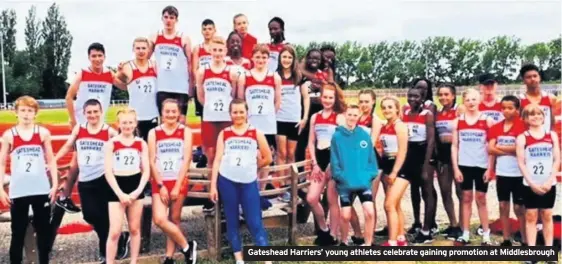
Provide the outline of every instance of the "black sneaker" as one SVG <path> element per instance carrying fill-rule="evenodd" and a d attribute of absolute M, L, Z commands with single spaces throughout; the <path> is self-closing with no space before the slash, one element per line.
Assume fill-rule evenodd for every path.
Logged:
<path fill-rule="evenodd" d="M 364 244 L 365 242 L 364 238 L 352 236 L 351 239 L 354 244 L 359 246 Z"/>
<path fill-rule="evenodd" d="M 342 242 L 340 242 L 339 246 L 348 246 L 346 243 Z"/>
<path fill-rule="evenodd" d="M 195 264 L 197 260 L 197 242 L 195 241 L 191 241 L 189 242 L 188 243 L 188 249 L 186 252 L 182 252 L 184 255 L 186 264 Z"/>
<path fill-rule="evenodd" d="M 420 231 L 416 236 L 413 242 L 415 244 L 427 244 L 433 242 L 433 237 L 431 233 L 429 232 L 427 235 L 423 234 L 424 233 Z"/>
<path fill-rule="evenodd" d="M 204 202 L 203 207 L 203 212 L 208 213 L 210 213 L 214 211 L 215 209 L 215 204 L 212 202 L 208 200 Z"/>
<path fill-rule="evenodd" d="M 331 246 L 336 245 L 338 241 L 331 236 L 330 231 L 331 230 L 325 231 L 321 231 L 320 229 L 317 233 L 317 237 L 314 242 L 315 245 L 322 246 Z"/>
<path fill-rule="evenodd" d="M 164 264 L 175 264 L 175 262 L 173 258 L 170 258 L 166 257 L 163 263 Z"/>
<path fill-rule="evenodd" d="M 459 227 L 452 227 L 450 226 L 443 232 L 448 240 L 455 240 L 462 235 L 462 229 Z"/>
<path fill-rule="evenodd" d="M 375 232 L 375 235 L 378 236 L 388 236 L 388 227 L 384 227 L 384 228 L 380 230 Z"/>
<path fill-rule="evenodd" d="M 129 252 L 130 240 L 131 240 L 129 232 L 123 232 L 120 237 L 118 242 L 117 257 L 118 260 L 125 259 L 127 256 Z"/>
<path fill-rule="evenodd" d="M 55 204 L 66 212 L 69 213 L 77 213 L 81 212 L 81 209 L 75 205 L 71 199 L 67 197 L 68 198 L 62 199 L 57 199 L 55 202 Z"/>
<path fill-rule="evenodd" d="M 508 247 L 513 246 L 513 245 L 511 241 L 512 240 L 507 239 L 509 240 L 505 240 L 499 245 L 501 246 Z"/>
<path fill-rule="evenodd" d="M 416 234 L 421 230 L 422 226 L 420 223 L 414 223 L 412 227 L 406 232 L 409 234 Z"/>
<path fill-rule="evenodd" d="M 440 234 L 440 231 L 438 225 L 435 223 L 434 223 L 430 231 L 432 236 L 436 236 Z"/>
<path fill-rule="evenodd" d="M 105 257 L 99 257 L 98 260 L 99 264 L 106 264 L 106 260 Z"/>
<path fill-rule="evenodd" d="M 460 236 L 454 243 L 455 246 L 465 246 L 470 244 L 470 241 L 469 240 L 465 240 L 464 237 Z"/>

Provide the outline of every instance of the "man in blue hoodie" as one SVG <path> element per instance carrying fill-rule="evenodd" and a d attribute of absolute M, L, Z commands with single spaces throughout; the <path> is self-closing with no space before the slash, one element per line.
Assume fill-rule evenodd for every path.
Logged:
<path fill-rule="evenodd" d="M 331 141 L 331 167 L 333 180 L 335 180 L 340 199 L 342 220 L 341 229 L 342 245 L 346 245 L 348 235 L 349 223 L 351 216 L 353 202 L 357 196 L 362 204 L 365 220 L 364 245 L 371 246 L 373 242 L 374 222 L 374 205 L 372 199 L 371 183 L 378 174 L 378 166 L 376 160 L 373 146 L 370 135 L 357 125 L 360 115 L 360 111 L 358 105 L 350 105 L 345 112 L 346 125 L 337 127 Z"/>

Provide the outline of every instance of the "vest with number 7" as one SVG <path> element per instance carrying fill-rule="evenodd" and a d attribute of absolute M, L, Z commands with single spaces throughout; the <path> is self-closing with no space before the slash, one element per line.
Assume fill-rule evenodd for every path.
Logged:
<path fill-rule="evenodd" d="M 171 134 L 167 134 L 160 125 L 155 129 L 156 147 L 156 165 L 161 177 L 165 181 L 177 180 L 180 169 L 183 162 L 184 152 L 184 140 L 185 126 L 179 125 Z"/>
<path fill-rule="evenodd" d="M 237 134 L 229 127 L 223 130 L 224 149 L 219 171 L 222 176 L 232 181 L 242 183 L 249 183 L 255 181 L 257 178 L 257 163 L 258 147 L 256 129 L 250 126 L 243 134 Z"/>
<path fill-rule="evenodd" d="M 81 182 L 87 182 L 98 178 L 104 175 L 104 150 L 103 150 L 105 143 L 110 139 L 108 126 L 104 124 L 99 132 L 93 134 L 87 131 L 87 123 L 79 126 L 78 134 L 76 138 L 75 146 L 77 153 L 77 159 L 79 170 L 79 175 L 78 180 Z"/>
<path fill-rule="evenodd" d="M 540 185 L 545 183 L 551 175 L 554 160 L 553 155 L 553 141 L 550 132 L 546 132 L 542 138 L 538 139 L 534 138 L 527 130 L 524 134 L 526 142 L 525 145 L 525 163 L 527 172 L 529 173 L 533 183 Z M 524 179 L 524 186 L 529 186 L 528 182 Z M 552 185 L 556 185 L 556 181 L 552 181 Z"/>
<path fill-rule="evenodd" d="M 134 142 L 130 145 L 126 145 L 119 141 L 114 141 L 113 160 L 113 171 L 138 171 L 141 167 L 142 140 L 139 138 L 135 138 Z"/>

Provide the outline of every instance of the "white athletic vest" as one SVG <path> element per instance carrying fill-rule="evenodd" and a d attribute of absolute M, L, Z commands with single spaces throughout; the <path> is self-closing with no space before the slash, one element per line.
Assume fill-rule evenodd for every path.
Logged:
<path fill-rule="evenodd" d="M 245 99 L 249 108 L 249 123 L 254 127 L 266 135 L 273 135 L 277 133 L 275 107 L 274 103 L 275 91 L 275 84 L 274 75 L 272 72 L 268 72 L 263 80 L 261 81 L 256 80 L 252 75 L 250 71 L 247 71 L 245 76 L 246 80 L 245 86 Z"/>
<path fill-rule="evenodd" d="M 210 122 L 230 122 L 231 120 L 229 109 L 230 102 L 232 101 L 232 87 L 230 79 L 230 66 L 225 66 L 225 68 L 218 73 L 213 72 L 209 65 L 205 66 L 203 81 L 203 86 L 205 97 L 203 116 L 203 121 Z"/>
<path fill-rule="evenodd" d="M 501 102 L 497 101 L 494 105 L 490 107 L 486 105 L 482 102 L 478 105 L 480 111 L 485 115 L 492 118 L 494 121 L 494 123 L 496 123 L 503 120 L 504 118 L 502 111 L 501 104 Z"/>
<path fill-rule="evenodd" d="M 104 124 L 99 132 L 95 134 L 88 133 L 87 124 L 80 125 L 78 135 L 77 135 L 75 144 L 77 155 L 77 160 L 79 171 L 79 175 L 78 180 L 81 182 L 85 182 L 94 180 L 104 175 L 105 171 L 104 164 L 104 151 L 103 147 L 110 137 L 109 132 L 109 127 Z"/>
<path fill-rule="evenodd" d="M 231 67 L 231 70 L 237 72 L 238 74 L 236 75 L 240 76 L 241 74 L 246 72 L 246 71 L 251 69 L 251 61 L 246 58 L 243 58 L 242 56 L 242 60 L 241 64 L 237 64 L 228 56 L 226 56 L 225 59 L 226 64 Z"/>
<path fill-rule="evenodd" d="M 442 111 L 444 110 L 439 111 L 437 114 L 435 125 L 436 125 L 437 132 L 440 138 L 443 137 L 450 136 L 452 135 L 453 127 L 453 123 L 456 118 L 456 113 L 457 107 L 455 104 L 455 106 L 447 111 Z"/>
<path fill-rule="evenodd" d="M 141 138 L 140 138 L 135 138 L 135 141 L 129 147 L 118 141 L 113 142 L 114 146 L 113 153 L 113 168 L 114 172 L 123 171 L 140 171 L 141 167 L 142 140 Z"/>
<path fill-rule="evenodd" d="M 276 72 L 278 67 L 279 57 L 281 51 L 284 47 L 286 45 L 282 43 L 280 44 L 275 44 L 269 43 L 271 44 L 267 44 L 267 45 L 269 49 L 269 54 L 268 67 L 269 71 Z"/>
<path fill-rule="evenodd" d="M 552 130 L 551 125 L 551 116 L 552 114 L 551 109 L 552 105 L 550 99 L 549 94 L 542 90 L 541 95 L 541 99 L 539 103 L 538 104 L 544 112 L 545 113 L 544 120 L 543 128 L 547 131 L 551 131 Z M 520 95 L 521 103 L 521 109 L 524 109 L 527 105 L 531 104 L 531 101 L 527 98 L 525 93 L 524 93 Z"/>
<path fill-rule="evenodd" d="M 202 68 L 210 64 L 212 60 L 212 55 L 204 49 L 204 44 L 200 44 L 199 46 L 199 50 L 198 51 L 199 59 L 198 63 L 200 68 Z"/>
<path fill-rule="evenodd" d="M 531 177 L 533 183 L 540 185 L 544 184 L 548 179 L 551 176 L 554 158 L 552 154 L 553 150 L 553 141 L 549 130 L 546 132 L 543 138 L 539 139 L 536 139 L 526 130 L 525 135 L 526 142 L 525 147 L 525 160 L 526 168 Z M 524 185 L 529 186 L 528 182 L 524 179 Z M 556 181 L 552 181 L 552 186 L 556 185 Z"/>
<path fill-rule="evenodd" d="M 505 122 L 501 121 L 491 128 L 491 137 L 496 139 L 496 146 L 508 146 L 515 147 L 516 141 L 517 136 L 524 132 L 524 125 L 522 122 L 514 123 L 508 132 L 504 132 L 504 123 Z M 515 155 L 501 155 L 496 157 L 496 167 L 495 169 L 496 175 L 502 176 L 513 177 L 522 177 L 522 174 L 518 166 L 517 159 Z"/>
<path fill-rule="evenodd" d="M 301 108 L 302 110 L 301 101 L 301 93 L 300 86 L 294 84 L 291 80 L 287 80 L 283 79 L 281 88 L 282 90 L 281 105 L 279 110 L 276 115 L 277 121 L 286 122 L 291 122 L 295 123 L 300 121 L 301 117 Z"/>
<path fill-rule="evenodd" d="M 11 130 L 13 137 L 13 143 L 10 155 L 11 161 L 10 167 L 11 173 L 9 188 L 9 198 L 12 199 L 29 196 L 38 195 L 45 195 L 49 193 L 50 189 L 50 184 L 46 169 L 46 162 L 44 150 L 39 131 L 39 127 L 35 125 L 31 139 L 27 140 L 22 139 L 14 126 Z"/>
<path fill-rule="evenodd" d="M 470 167 L 478 167 L 486 169 L 488 164 L 487 139 L 487 133 L 488 129 L 486 119 L 481 119 L 485 116 L 481 115 L 475 124 L 469 125 L 466 121 L 464 115 L 460 115 L 458 122 L 458 153 L 459 151 L 458 165 Z"/>
<path fill-rule="evenodd" d="M 157 79 L 157 75 L 152 65 L 149 60 L 148 68 L 145 73 L 141 72 L 133 62 L 129 62 L 133 71 L 133 75 L 131 81 L 127 86 L 129 97 L 129 107 L 136 109 L 138 120 L 142 121 L 151 120 L 159 116 L 156 101 L 157 85 L 156 87 Z"/>
<path fill-rule="evenodd" d="M 179 125 L 174 132 L 169 135 L 159 126 L 155 128 L 156 146 L 156 162 L 158 170 L 164 182 L 165 181 L 170 181 L 177 180 L 185 153 L 184 152 L 184 138 L 185 126 Z"/>
<path fill-rule="evenodd" d="M 85 102 L 90 99 L 96 99 L 100 101 L 103 111 L 107 112 L 110 104 L 113 82 L 113 77 L 110 71 L 106 69 L 100 74 L 94 73 L 87 69 L 82 69 L 82 75 L 75 101 L 74 103 L 75 107 L 75 113 L 74 113 L 77 123 L 82 124 L 87 121 L 83 112 L 83 107 Z"/>
<path fill-rule="evenodd" d="M 383 148 L 383 156 L 388 157 L 394 157 L 397 155 L 398 151 L 398 140 L 395 128 L 396 123 L 388 125 L 384 125 L 381 129 L 379 140 L 380 141 Z"/>
<path fill-rule="evenodd" d="M 237 134 L 229 127 L 223 130 L 224 144 L 224 150 L 220 165 L 219 171 L 220 175 L 232 181 L 240 183 L 251 183 L 257 179 L 257 164 L 258 146 L 256 133 L 256 129 L 250 126 L 244 134 L 240 135 Z"/>
<path fill-rule="evenodd" d="M 409 114 L 411 110 L 407 109 L 404 114 L 403 121 L 408 125 L 409 142 L 422 142 L 426 141 L 427 134 L 427 130 L 425 122 L 426 115 L 430 110 L 424 109 L 417 115 L 413 117 L 410 117 Z"/>
<path fill-rule="evenodd" d="M 333 112 L 326 118 L 323 117 L 323 111 L 319 111 L 321 112 L 317 112 L 315 121 L 314 128 L 316 139 L 316 141 L 326 141 L 330 142 L 335 131 L 337 127 L 337 113 Z"/>
<path fill-rule="evenodd" d="M 165 38 L 162 32 L 159 32 L 155 42 L 154 54 L 157 60 L 158 74 L 157 83 L 158 91 L 185 94 L 189 94 L 189 79 L 188 66 L 189 59 L 186 55 L 182 43 L 182 33 L 178 32 L 173 39 L 169 39 Z"/>

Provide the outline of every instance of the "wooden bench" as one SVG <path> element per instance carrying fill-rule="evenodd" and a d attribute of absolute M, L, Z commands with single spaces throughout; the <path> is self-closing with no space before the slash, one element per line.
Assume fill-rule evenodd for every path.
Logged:
<path fill-rule="evenodd" d="M 279 182 L 281 186 L 285 184 L 289 186 L 270 190 L 264 190 L 260 191 L 260 196 L 264 197 L 279 196 L 286 192 L 291 192 L 291 201 L 288 203 L 280 203 L 275 206 L 285 213 L 277 214 L 269 214 L 268 211 L 263 216 L 263 221 L 265 228 L 273 228 L 288 227 L 288 244 L 296 244 L 297 234 L 297 207 L 302 201 L 298 195 L 298 191 L 306 188 L 309 184 L 306 180 L 306 175 L 310 173 L 310 170 L 303 170 L 303 172 L 299 172 L 299 168 L 304 167 L 309 167 L 310 161 L 304 161 L 296 163 L 265 168 L 271 173 L 280 174 L 277 176 L 259 180 L 260 184 Z M 216 204 L 214 212 L 204 214 L 207 235 L 208 255 L 211 260 L 220 260 L 222 248 L 222 231 L 226 226 L 225 220 L 221 216 L 221 201 Z M 189 185 L 202 185 L 207 186 L 206 191 L 188 192 L 188 198 L 209 198 L 209 188 L 210 182 L 208 169 L 192 169 L 189 173 Z M 245 224 L 244 220 L 241 216 L 241 226 Z"/>

